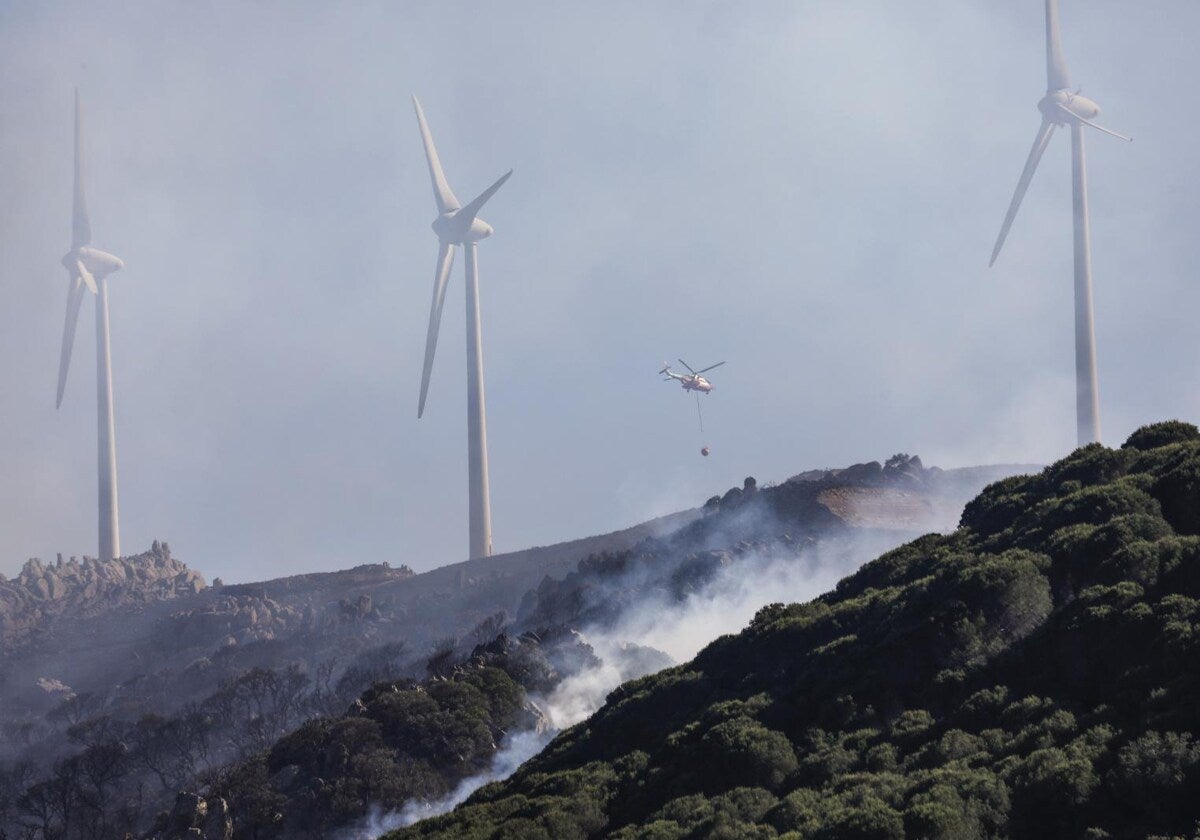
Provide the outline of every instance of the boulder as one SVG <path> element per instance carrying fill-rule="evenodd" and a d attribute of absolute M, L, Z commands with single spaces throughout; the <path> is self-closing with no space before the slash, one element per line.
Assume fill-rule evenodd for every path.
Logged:
<path fill-rule="evenodd" d="M 883 466 L 877 460 L 865 463 L 856 464 L 842 470 L 837 476 L 840 481 L 849 484 L 869 484 L 876 483 L 883 478 Z"/>

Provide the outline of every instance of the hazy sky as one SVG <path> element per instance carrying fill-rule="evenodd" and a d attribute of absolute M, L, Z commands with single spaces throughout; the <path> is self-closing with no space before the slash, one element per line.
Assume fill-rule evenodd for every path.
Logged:
<path fill-rule="evenodd" d="M 495 546 L 502 551 L 604 531 L 696 503 L 753 473 L 762 481 L 907 450 L 940 465 L 1054 459 L 1074 446 L 1069 140 L 1056 135 L 997 268 L 986 261 L 1036 127 L 1045 78 L 1040 0 L 823 0 L 740 3 L 0 3 L 0 548 L 0 572 L 14 573 L 26 557 L 96 553 L 94 303 L 85 301 L 64 407 L 53 410 L 70 236 L 72 87 L 83 90 L 94 244 L 126 260 L 111 289 L 123 550 L 132 554 L 159 537 L 205 575 L 244 580 L 386 560 L 425 569 L 463 558 L 466 548 L 465 392 L 462 260 L 456 260 L 425 419 L 415 413 L 436 248 L 433 201 L 409 94 L 420 95 L 452 185 L 465 202 L 511 166 L 516 172 L 484 212 L 497 234 L 480 247 Z M 1133 145 L 1089 134 L 1099 367 L 1105 439 L 1114 444 L 1147 420 L 1199 416 L 1200 173 L 1192 92 L 1200 75 L 1200 3 L 1061 0 L 1066 53 L 1075 82 L 1106 109 L 1100 120 L 1135 137 Z M 679 355 L 698 366 L 721 360 L 700 437 L 692 397 L 656 379 L 656 368 Z"/>

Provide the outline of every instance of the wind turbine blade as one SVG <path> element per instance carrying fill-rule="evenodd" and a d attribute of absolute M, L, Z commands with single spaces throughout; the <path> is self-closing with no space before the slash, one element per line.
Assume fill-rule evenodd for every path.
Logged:
<path fill-rule="evenodd" d="M 1132 138 L 1126 136 L 1079 116 L 1061 104 L 1057 104 L 1058 108 L 1073 119 L 1083 124 L 1127 142 L 1132 142 Z"/>
<path fill-rule="evenodd" d="M 422 416 L 425 404 L 436 347 L 446 289 L 453 260 L 453 246 L 447 242 L 442 242 L 440 246 L 430 313 L 418 409 L 418 419 Z"/>
<path fill-rule="evenodd" d="M 90 221 L 86 204 L 83 181 L 84 173 L 82 143 L 82 120 L 80 99 L 78 89 L 75 91 L 75 135 L 74 190 L 72 228 L 72 249 L 90 244 L 91 238 Z"/>
<path fill-rule="evenodd" d="M 684 365 L 692 374 L 698 373 L 689 365 L 681 359 L 679 359 L 680 363 Z"/>
<path fill-rule="evenodd" d="M 441 213 L 459 209 L 460 204 L 449 185 L 444 174 L 437 151 L 418 99 L 413 94 L 413 100 L 426 155 L 436 202 Z"/>
<path fill-rule="evenodd" d="M 82 263 L 82 261 L 77 259 L 76 262 L 77 276 L 88 289 L 94 294 L 98 294 L 98 288 L 95 280 L 93 276 Z"/>
<path fill-rule="evenodd" d="M 69 283 L 67 304 L 62 344 L 56 401 L 56 409 L 61 406 L 70 363 L 80 307 L 83 299 L 83 286 L 78 278 L 72 278 Z"/>
<path fill-rule="evenodd" d="M 1046 119 L 1040 126 L 1004 221 L 993 250 L 989 266 L 994 265 L 1003 246 L 1032 178 L 1055 129 L 1055 125 Z"/>
<path fill-rule="evenodd" d="M 1046 29 L 1048 90 L 1053 91 L 1065 89 L 1070 87 L 1070 80 L 1062 48 L 1058 9 L 1058 0 L 1046 0 Z"/>
<path fill-rule="evenodd" d="M 482 193 L 468 204 L 460 210 L 460 216 L 473 219 L 478 213 L 482 207 L 509 178 L 514 170 L 510 170 L 502 176 Z"/>
<path fill-rule="evenodd" d="M 721 366 L 727 362 L 723 361 L 722 362 L 712 365 L 701 370 L 696 373 L 701 374 Z"/>

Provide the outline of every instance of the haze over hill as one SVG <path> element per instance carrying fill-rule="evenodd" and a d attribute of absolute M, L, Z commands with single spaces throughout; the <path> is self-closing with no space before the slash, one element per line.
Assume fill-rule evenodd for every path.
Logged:
<path fill-rule="evenodd" d="M 0 760 L 9 766 L 7 818 L 30 820 L 31 800 L 19 794 L 41 775 L 87 762 L 108 744 L 123 743 L 122 775 L 102 791 L 114 809 L 137 779 L 149 771 L 155 793 L 133 810 L 104 812 L 103 820 L 139 831 L 184 788 L 221 791 L 255 768 L 277 739 L 313 715 L 337 715 L 377 680 L 418 679 L 469 658 L 477 645 L 494 643 L 486 660 L 519 663 L 513 697 L 543 697 L 543 707 L 518 701 L 504 716 L 518 713 L 532 736 L 523 749 L 533 749 L 555 730 L 590 712 L 616 683 L 687 657 L 722 628 L 736 630 L 768 596 L 761 589 L 729 586 L 739 574 L 786 587 L 833 580 L 879 550 L 925 530 L 952 527 L 964 500 L 989 480 L 1015 471 L 1011 466 L 941 471 L 906 455 L 841 470 L 813 471 L 761 490 L 752 479 L 696 508 L 606 535 L 451 566 L 422 574 L 382 563 L 248 584 L 206 586 L 201 577 L 174 558 L 165 542 L 146 554 L 102 565 L 90 560 L 29 564 L 17 579 L 0 583 Z M 455 762 L 434 761 L 424 788 L 405 792 L 403 800 L 431 809 L 477 772 L 490 773 L 501 735 L 471 747 Z M 353 823 L 374 807 L 396 808 L 393 799 L 359 792 L 342 805 L 296 806 L 286 785 L 278 790 L 289 816 L 278 827 L 288 835 Z M 644 624 L 651 604 L 681 617 L 674 627 Z M 230 793 L 234 824 L 251 830 L 244 797 Z M 702 603 L 714 619 L 697 626 L 690 606 Z M 589 646 L 576 631 L 602 634 Z M 303 770 L 289 772 L 295 785 L 306 778 Z"/>

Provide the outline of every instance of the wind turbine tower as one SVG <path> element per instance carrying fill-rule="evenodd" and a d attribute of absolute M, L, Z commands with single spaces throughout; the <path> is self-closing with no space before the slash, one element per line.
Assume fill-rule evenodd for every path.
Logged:
<path fill-rule="evenodd" d="M 1057 127 L 1070 127 L 1072 143 L 1074 246 L 1075 345 L 1077 404 L 1077 445 L 1100 441 L 1101 432 L 1094 327 L 1090 237 L 1084 128 L 1089 127 L 1124 140 L 1130 139 L 1093 122 L 1101 108 L 1093 101 L 1070 89 L 1070 80 L 1062 49 L 1057 0 L 1045 0 L 1047 69 L 1048 82 L 1047 93 L 1038 104 L 1042 121 L 993 250 L 990 265 L 995 264 L 1040 160 Z"/>
<path fill-rule="evenodd" d="M 493 234 L 493 228 L 477 216 L 482 207 L 513 173 L 511 169 L 466 206 L 461 205 L 448 184 L 420 104 L 414 94 L 413 101 L 428 163 L 438 215 L 431 227 L 440 239 L 418 407 L 418 418 L 423 416 L 446 290 L 456 247 L 462 247 L 465 256 L 466 292 L 467 398 L 469 505 L 469 555 L 472 559 L 492 555 L 492 543 L 482 348 L 482 341 L 477 254 L 477 242 Z"/>
<path fill-rule="evenodd" d="M 107 276 L 123 267 L 123 262 L 115 256 L 91 247 L 91 227 L 85 199 L 80 100 L 76 90 L 75 101 L 75 167 L 71 249 L 61 260 L 68 273 L 68 294 L 55 408 L 61 407 L 79 313 L 86 289 L 96 295 L 96 329 L 97 351 L 99 560 L 106 561 L 120 556 L 116 454 L 108 301 Z"/>

